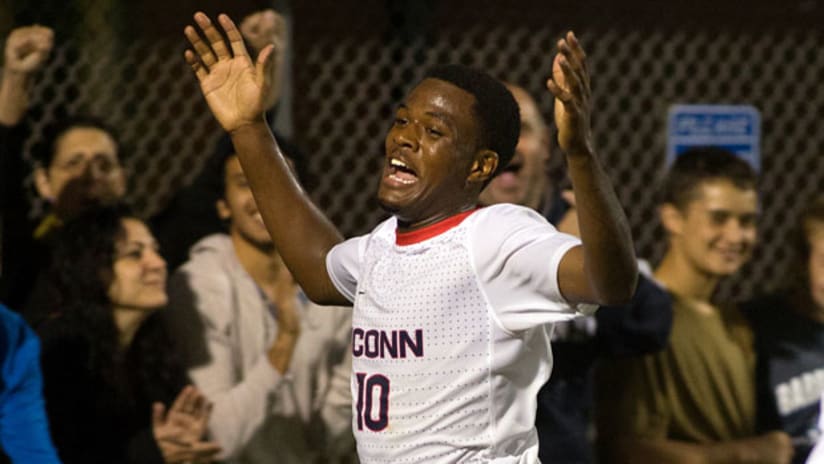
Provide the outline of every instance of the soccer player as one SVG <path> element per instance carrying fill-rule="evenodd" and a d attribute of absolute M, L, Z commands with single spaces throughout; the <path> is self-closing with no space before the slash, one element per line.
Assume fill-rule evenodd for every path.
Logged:
<path fill-rule="evenodd" d="M 637 275 L 633 246 L 625 216 L 591 145 L 589 76 L 583 50 L 571 32 L 561 39 L 547 86 L 556 98 L 555 117 L 579 208 L 581 240 L 559 233 L 531 209 L 507 204 L 477 209 L 479 192 L 511 157 L 519 134 L 518 106 L 505 86 L 489 76 L 457 65 L 434 69 L 403 100 L 385 140 L 385 160 L 377 196 L 383 208 L 394 215 L 367 235 L 345 241 L 297 184 L 263 119 L 263 94 L 272 58 L 269 46 L 252 63 L 235 24 L 224 14 L 218 18 L 228 42 L 207 16 L 198 12 L 194 18 L 203 35 L 190 25 L 184 31 L 194 49 L 184 53 L 215 116 L 231 137 L 268 229 L 288 268 L 310 298 L 321 304 L 353 304 L 353 423 L 361 462 L 537 462 L 538 443 L 534 423 L 536 393 L 551 371 L 551 353 L 548 342 L 552 322 L 568 319 L 589 308 L 578 303 L 622 303 L 632 297 Z"/>

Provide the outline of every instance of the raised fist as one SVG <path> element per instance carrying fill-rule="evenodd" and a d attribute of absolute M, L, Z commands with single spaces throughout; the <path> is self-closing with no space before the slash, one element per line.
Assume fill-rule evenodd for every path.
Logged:
<path fill-rule="evenodd" d="M 12 72 L 30 74 L 42 68 L 46 61 L 53 47 L 54 32 L 49 27 L 37 25 L 15 28 L 8 37 L 5 48 L 5 59 L 4 68 L 5 72 Z"/>

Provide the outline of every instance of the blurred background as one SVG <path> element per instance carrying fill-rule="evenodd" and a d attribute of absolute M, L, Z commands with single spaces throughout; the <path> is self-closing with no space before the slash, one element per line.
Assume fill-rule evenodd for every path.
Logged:
<path fill-rule="evenodd" d="M 655 186 L 665 167 L 667 110 L 675 103 L 751 104 L 762 113 L 760 245 L 751 264 L 721 287 L 721 298 L 744 298 L 779 283 L 789 264 L 789 233 L 800 210 L 824 184 L 824 90 L 824 57 L 820 25 L 824 22 L 824 2 L 812 0 L 663 2 L 659 1 L 436 1 L 350 0 L 274 1 L 141 1 L 85 0 L 61 1 L 5 0 L 0 6 L 0 36 L 5 37 L 14 26 L 39 23 L 56 29 L 55 51 L 35 86 L 33 107 L 27 117 L 33 127 L 26 150 L 41 136 L 42 127 L 63 114 L 86 112 L 103 117 L 119 131 L 126 148 L 124 159 L 131 177 L 130 200 L 145 218 L 160 211 L 180 188 L 194 179 L 221 135 L 182 56 L 186 43 L 181 31 L 197 9 L 213 16 L 222 11 L 237 19 L 262 8 L 274 8 L 287 18 L 291 36 L 285 93 L 277 111 L 276 128 L 294 140 L 305 154 L 310 176 L 305 182 L 312 196 L 347 236 L 367 232 L 384 216 L 373 199 L 383 150 L 383 138 L 398 102 L 430 65 L 453 61 L 485 69 L 500 78 L 525 87 L 538 100 L 547 119 L 551 120 L 551 101 L 544 87 L 557 37 L 574 28 L 589 55 L 594 101 L 593 124 L 596 144 L 629 217 L 639 255 L 656 263 L 665 245 L 655 212 Z M 555 185 L 567 186 L 561 154 L 553 153 L 551 173 Z"/>

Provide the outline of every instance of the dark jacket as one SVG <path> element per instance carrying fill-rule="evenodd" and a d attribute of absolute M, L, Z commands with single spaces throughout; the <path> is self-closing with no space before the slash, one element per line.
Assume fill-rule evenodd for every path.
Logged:
<path fill-rule="evenodd" d="M 600 307 L 592 319 L 580 319 L 567 323 L 566 327 L 558 325 L 552 343 L 554 365 L 550 379 L 539 392 L 536 425 L 539 437 L 539 456 L 543 463 L 585 464 L 593 462 L 589 433 L 593 401 L 593 369 L 597 360 L 640 355 L 657 351 L 666 346 L 672 323 L 672 305 L 668 293 L 643 274 L 639 274 L 639 282 L 631 303 L 624 306 Z"/>
<path fill-rule="evenodd" d="M 69 316 L 61 316 L 46 320 L 39 328 L 43 347 L 42 362 L 47 410 L 52 429 L 52 435 L 60 457 L 65 464 L 79 463 L 90 464 L 102 463 L 162 464 L 163 460 L 151 430 L 152 402 L 163 402 L 168 408 L 182 388 L 189 383 L 184 370 L 174 358 L 168 336 L 154 314 L 146 321 L 137 333 L 128 350 L 119 362 L 111 362 L 111 357 L 99 348 L 100 344 L 83 324 Z"/>

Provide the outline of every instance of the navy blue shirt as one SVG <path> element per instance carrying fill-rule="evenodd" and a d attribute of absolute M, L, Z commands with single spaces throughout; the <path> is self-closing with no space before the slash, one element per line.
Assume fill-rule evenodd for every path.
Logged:
<path fill-rule="evenodd" d="M 594 364 L 600 359 L 604 359 L 645 354 L 660 350 L 666 345 L 672 324 L 672 304 L 669 294 L 647 277 L 639 273 L 639 281 L 631 304 L 623 306 L 600 307 L 593 318 L 579 318 L 567 323 L 557 324 L 552 343 L 554 363 L 551 377 L 539 392 L 536 425 L 539 437 L 539 457 L 544 463 L 583 464 L 593 462 L 591 447 L 588 432 L 591 422 Z"/>
<path fill-rule="evenodd" d="M 820 412 L 819 402 L 824 389 L 824 324 L 804 316 L 798 308 L 804 303 L 784 293 L 756 299 L 743 305 L 744 312 L 750 320 L 754 331 L 757 356 L 756 375 L 757 380 L 758 426 L 760 431 L 783 430 L 791 436 L 795 445 L 794 463 L 804 463 L 819 435 L 817 424 Z"/>

